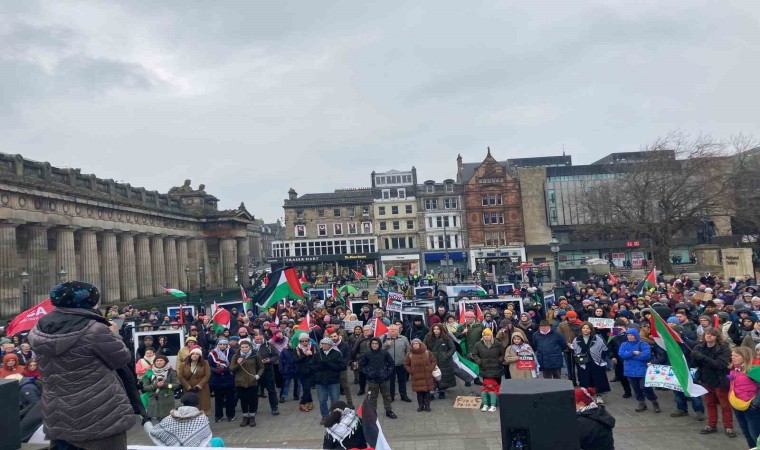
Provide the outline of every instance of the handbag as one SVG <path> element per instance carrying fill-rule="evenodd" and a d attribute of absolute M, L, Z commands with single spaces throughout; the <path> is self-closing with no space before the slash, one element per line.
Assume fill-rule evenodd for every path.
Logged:
<path fill-rule="evenodd" d="M 747 411 L 750 407 L 753 399 L 747 400 L 742 400 L 735 395 L 733 380 L 731 383 L 728 399 L 729 397 L 729 402 L 732 407 L 738 411 Z"/>
<path fill-rule="evenodd" d="M 440 381 L 442 377 L 442 373 L 439 367 L 436 365 L 432 373 L 433 378 L 437 381 Z"/>
<path fill-rule="evenodd" d="M 589 362 L 589 357 L 587 353 L 583 353 L 579 354 L 574 354 L 574 359 L 577 365 L 585 365 Z"/>

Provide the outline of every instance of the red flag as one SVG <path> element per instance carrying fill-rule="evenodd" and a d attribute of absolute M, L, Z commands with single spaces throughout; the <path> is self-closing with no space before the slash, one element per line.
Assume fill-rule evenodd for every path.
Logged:
<path fill-rule="evenodd" d="M 308 280 L 305 274 L 305 271 L 302 271 L 302 274 L 299 281 L 302 283 L 307 283 L 308 285 Z"/>
<path fill-rule="evenodd" d="M 465 305 L 463 301 L 459 301 L 459 324 L 461 325 L 465 324 L 465 314 L 466 310 Z"/>
<path fill-rule="evenodd" d="M 179 322 L 180 324 L 184 324 L 184 313 L 182 305 L 180 305 L 179 308 Z"/>
<path fill-rule="evenodd" d="M 351 269 L 356 279 L 360 280 L 364 278 L 366 277 L 360 272 L 356 270 L 352 269 Z"/>
<path fill-rule="evenodd" d="M 374 319 L 375 323 L 374 337 L 379 337 L 387 333 L 388 329 L 381 319 Z"/>
<path fill-rule="evenodd" d="M 394 267 L 391 267 L 391 269 L 385 273 L 386 277 L 388 278 L 392 277 L 396 275 L 396 271 Z"/>
<path fill-rule="evenodd" d="M 610 284 L 615 284 L 618 282 L 617 278 L 615 278 L 612 274 L 608 272 L 608 280 Z"/>
<path fill-rule="evenodd" d="M 41 317 L 51 312 L 54 308 L 50 299 L 46 299 L 46 300 L 21 313 L 14 319 L 10 322 L 6 329 L 7 335 L 12 336 L 16 334 L 30 330 L 37 324 Z"/>
<path fill-rule="evenodd" d="M 300 322 L 297 328 L 298 329 L 302 330 L 308 333 L 311 331 L 310 322 L 310 315 L 311 314 L 307 313 L 303 320 Z"/>
<path fill-rule="evenodd" d="M 713 317 L 713 325 L 715 329 L 719 330 L 721 329 L 719 319 L 718 314 L 714 314 Z"/>
<path fill-rule="evenodd" d="M 482 322 L 484 318 L 484 316 L 480 307 L 478 303 L 475 304 L 476 308 L 476 317 L 478 321 Z"/>

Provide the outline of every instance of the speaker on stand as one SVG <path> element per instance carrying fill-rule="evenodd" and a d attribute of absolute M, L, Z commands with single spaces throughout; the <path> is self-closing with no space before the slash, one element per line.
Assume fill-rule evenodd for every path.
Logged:
<path fill-rule="evenodd" d="M 533 379 L 502 380 L 499 396 L 499 405 L 503 450 L 540 450 L 558 448 L 565 450 L 579 450 L 579 440 L 576 421 L 574 390 L 572 383 L 568 380 Z"/>
<path fill-rule="evenodd" d="M 3 436 L 0 440 L 0 450 L 16 450 L 21 448 L 20 421 L 20 414 L 19 383 L 15 380 L 0 379 L 0 418 L 0 436 Z"/>

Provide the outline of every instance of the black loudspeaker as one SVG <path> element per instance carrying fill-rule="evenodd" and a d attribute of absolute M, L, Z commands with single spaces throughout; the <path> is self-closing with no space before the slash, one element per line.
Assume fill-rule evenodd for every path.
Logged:
<path fill-rule="evenodd" d="M 513 379 L 511 380 L 502 380 L 499 396 L 499 404 L 503 450 L 542 450 L 547 449 L 580 450 L 577 430 L 574 393 L 574 388 L 571 382 L 567 380 L 535 379 Z"/>
<path fill-rule="evenodd" d="M 19 385 L 18 381 L 12 380 L 0 379 L 0 416 L 3 420 L 0 420 L 0 450 L 17 450 L 21 448 L 20 427 L 20 414 Z"/>

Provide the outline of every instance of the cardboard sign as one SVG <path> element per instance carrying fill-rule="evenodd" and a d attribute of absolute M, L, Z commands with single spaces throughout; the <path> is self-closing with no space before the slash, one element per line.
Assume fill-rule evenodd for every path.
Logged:
<path fill-rule="evenodd" d="M 353 331 L 356 326 L 361 327 L 363 327 L 363 322 L 360 320 L 355 320 L 351 321 L 345 321 L 344 324 L 346 330 L 350 332 L 354 332 Z"/>
<path fill-rule="evenodd" d="M 658 387 L 683 392 L 683 390 L 674 373 L 671 366 L 667 365 L 661 365 L 653 364 L 648 366 L 645 378 L 645 387 Z M 696 369 L 690 369 L 690 373 L 693 379 Z"/>
<path fill-rule="evenodd" d="M 714 296 L 710 293 L 700 292 L 698 292 L 694 294 L 693 298 L 698 300 L 705 301 L 712 300 Z"/>
<path fill-rule="evenodd" d="M 591 317 L 587 320 L 594 328 L 601 329 L 612 329 L 614 326 L 614 319 L 609 318 L 597 318 Z"/>
<path fill-rule="evenodd" d="M 457 396 L 455 402 L 453 406 L 454 408 L 467 409 L 481 409 L 481 397 L 469 396 Z"/>

